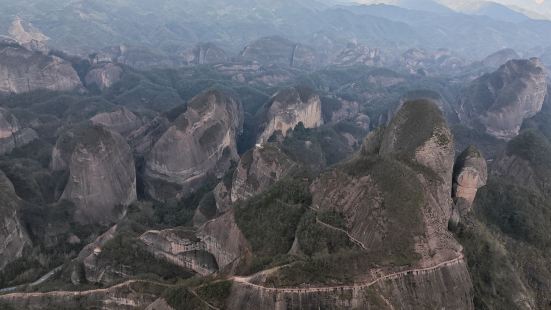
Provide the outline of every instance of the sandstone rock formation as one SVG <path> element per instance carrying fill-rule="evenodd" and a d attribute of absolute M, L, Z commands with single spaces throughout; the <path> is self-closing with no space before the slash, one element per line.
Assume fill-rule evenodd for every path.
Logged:
<path fill-rule="evenodd" d="M 118 65 L 108 62 L 110 63 L 103 63 L 95 65 L 89 70 L 85 77 L 85 84 L 89 87 L 93 85 L 97 86 L 100 90 L 104 90 L 111 87 L 114 84 L 120 80 L 123 73 L 123 69 Z"/>
<path fill-rule="evenodd" d="M 518 134 L 524 119 L 532 117 L 540 111 L 547 93 L 547 77 L 546 70 L 538 59 L 534 58 L 529 60 L 511 60 L 492 73 L 484 75 L 472 82 L 465 91 L 465 95 L 461 98 L 457 112 L 460 119 L 463 123 L 473 126 L 481 125 L 489 135 L 502 139 L 509 140 Z"/>
<path fill-rule="evenodd" d="M 65 91 L 77 89 L 82 86 L 78 75 L 71 65 L 71 64 L 56 56 L 47 56 L 40 53 L 28 50 L 18 45 L 10 44 L 0 44 L 0 92 L 11 93 L 22 93 L 42 89 L 54 91 Z"/>
<path fill-rule="evenodd" d="M 113 131 L 117 132 L 123 136 L 126 136 L 139 128 L 143 125 L 142 120 L 131 111 L 124 107 L 120 107 L 110 112 L 103 112 L 96 115 L 90 119 L 91 123 L 98 125 L 102 125 Z"/>
<path fill-rule="evenodd" d="M 285 66 L 307 68 L 314 67 L 318 61 L 318 57 L 312 48 L 296 43 L 290 41 L 281 37 L 275 36 L 270 37 L 264 37 L 250 43 L 241 53 L 240 57 L 245 60 L 254 61 L 264 64 L 276 64 Z"/>
<path fill-rule="evenodd" d="M 206 178 L 210 175 L 220 178 L 229 169 L 231 160 L 237 160 L 236 137 L 242 129 L 243 113 L 240 102 L 230 95 L 218 90 L 209 90 L 195 97 L 189 102 L 187 111 L 179 116 L 170 127 L 155 144 L 147 159 L 145 171 L 146 183 L 146 190 L 151 197 L 161 200 L 184 196 L 196 190 Z"/>
<path fill-rule="evenodd" d="M 487 165 L 486 161 L 479 151 L 474 146 L 470 146 L 457 158 L 454 169 L 454 176 L 453 195 L 456 203 L 460 200 L 464 200 L 467 204 L 467 206 L 471 206 L 474 201 L 477 192 L 480 187 L 486 185 L 488 177 Z M 462 213 L 467 210 L 458 210 Z"/>
<path fill-rule="evenodd" d="M 187 49 L 183 51 L 181 56 L 183 57 L 185 63 L 189 65 L 197 65 L 219 63 L 227 62 L 228 58 L 224 50 L 211 43 L 205 43 L 203 44 L 198 44 L 193 48 Z"/>
<path fill-rule="evenodd" d="M 180 229 L 170 229 L 161 231 L 148 231 L 140 236 L 140 240 L 146 245 L 148 250 L 157 257 L 165 260 L 177 266 L 191 270 L 202 276 L 206 276 L 218 271 L 218 266 L 213 255 L 207 252 L 207 245 L 199 240 L 193 231 L 188 231 Z"/>
<path fill-rule="evenodd" d="M 25 229 L 20 222 L 19 218 L 20 206 L 22 202 L 20 198 L 16 194 L 11 182 L 1 170 L 0 172 L 0 271 L 4 269 L 6 265 L 22 257 L 24 253 L 24 250 L 31 246 L 31 242 Z"/>
<path fill-rule="evenodd" d="M 0 155 L 3 155 L 9 153 L 14 149 L 25 145 L 29 143 L 38 138 L 37 134 L 33 129 L 27 128 L 21 128 L 17 118 L 6 109 L 0 107 Z"/>
<path fill-rule="evenodd" d="M 234 173 L 231 191 L 231 201 L 234 203 L 238 201 L 243 201 L 267 189 L 277 181 L 289 174 L 296 165 L 291 159 L 280 150 L 277 146 L 269 144 L 265 144 L 262 146 L 249 151 L 243 155 Z"/>
<path fill-rule="evenodd" d="M 285 137 L 288 130 L 293 129 L 297 125 L 302 122 L 305 128 L 313 128 L 323 125 L 323 120 L 320 97 L 309 89 L 300 87 L 284 89 L 276 93 L 265 108 L 266 109 L 264 117 L 265 121 L 262 125 L 261 132 L 257 140 L 259 144 L 267 142 L 274 133 L 279 131 Z"/>
<path fill-rule="evenodd" d="M 363 65 L 372 66 L 381 66 L 383 62 L 382 56 L 380 50 L 376 48 L 371 48 L 367 46 L 359 44 L 350 43 L 337 55 L 333 61 L 334 65 L 347 66 Z"/>
<path fill-rule="evenodd" d="M 78 221 L 86 223 L 109 223 L 116 220 L 125 213 L 125 207 L 136 200 L 136 178 L 134 162 L 131 150 L 123 137 L 99 125 L 84 125 L 66 132 L 60 136 L 52 152 L 52 160 L 51 167 L 53 171 L 68 171 L 68 180 L 61 198 L 72 202 L 78 207 L 75 216 Z"/>
<path fill-rule="evenodd" d="M 170 123 L 168 119 L 162 116 L 158 116 L 147 122 L 140 127 L 128 134 L 127 138 L 131 147 L 137 155 L 143 156 L 150 153 L 153 148 L 155 144 L 168 129 L 170 127 Z"/>
<path fill-rule="evenodd" d="M 30 50 L 44 52 L 44 53 L 48 51 L 47 44 L 49 38 L 45 35 L 38 29 L 31 24 L 24 21 L 18 16 L 17 16 L 12 23 L 9 28 L 8 32 L 11 38 L 12 38 L 20 44 Z"/>

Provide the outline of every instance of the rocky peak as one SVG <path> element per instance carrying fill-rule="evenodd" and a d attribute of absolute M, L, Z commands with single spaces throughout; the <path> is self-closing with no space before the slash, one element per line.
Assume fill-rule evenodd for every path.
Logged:
<path fill-rule="evenodd" d="M 455 155 L 453 137 L 441 111 L 436 104 L 429 100 L 421 99 L 420 100 L 408 101 L 404 103 L 402 107 L 397 113 L 386 129 L 381 142 L 380 155 L 391 155 L 396 157 L 405 158 L 428 168 L 436 173 L 446 182 L 452 179 L 453 164 Z"/>
<path fill-rule="evenodd" d="M 91 123 L 98 125 L 102 125 L 124 136 L 126 136 L 132 132 L 136 130 L 142 126 L 142 120 L 131 111 L 124 107 L 120 107 L 111 112 L 103 112 L 96 115 L 90 119 Z"/>
<path fill-rule="evenodd" d="M 16 194 L 12 183 L 1 170 L 0 172 L 0 271 L 4 269 L 7 264 L 21 258 L 25 249 L 31 246 L 31 242 L 25 229 L 19 219 L 19 209 L 22 202 Z"/>
<path fill-rule="evenodd" d="M 187 110 L 174 120 L 169 128 L 155 144 L 149 155 L 146 163 L 147 191 L 153 197 L 161 200 L 186 195 L 195 190 L 210 175 L 221 178 L 229 168 L 231 160 L 237 160 L 236 137 L 242 131 L 243 117 L 243 111 L 240 102 L 230 94 L 217 90 L 209 90 L 195 97 L 189 102 Z M 172 190 L 167 191 L 167 184 L 172 184 Z"/>
<path fill-rule="evenodd" d="M 274 95 L 266 107 L 265 114 L 265 121 L 262 126 L 261 134 L 257 140 L 260 143 L 264 143 L 276 132 L 281 132 L 282 136 L 286 136 L 288 130 L 292 129 L 297 125 L 302 122 L 305 128 L 313 128 L 321 126 L 323 122 L 322 107 L 320 97 L 308 88 L 300 87 L 282 89 Z"/>
<path fill-rule="evenodd" d="M 83 125 L 76 128 L 69 130 L 60 136 L 52 152 L 52 171 L 68 171 L 68 180 L 60 199 L 65 199 L 75 204 L 77 208 L 75 216 L 78 221 L 86 223 L 109 223 L 114 221 L 124 214 L 126 207 L 136 200 L 136 178 L 134 161 L 131 150 L 124 138 L 117 133 L 111 131 L 101 125 Z"/>
<path fill-rule="evenodd" d="M 8 32 L 11 38 L 12 38 L 20 44 L 31 50 L 34 50 L 42 52 L 48 52 L 47 43 L 50 39 L 45 35 L 38 29 L 34 27 L 31 23 L 27 23 L 18 16 L 14 20 L 10 26 Z"/>
<path fill-rule="evenodd" d="M 270 37 L 264 37 L 252 42 L 244 48 L 240 55 L 243 60 L 251 61 L 255 61 L 262 64 L 276 64 L 284 66 L 310 68 L 316 65 L 318 58 L 314 49 L 288 40 L 278 36 L 272 36 Z"/>
<path fill-rule="evenodd" d="M 334 64 L 344 66 L 364 65 L 371 66 L 381 66 L 383 61 L 380 49 L 376 48 L 372 48 L 361 44 L 350 43 L 336 56 L 333 62 Z"/>
<path fill-rule="evenodd" d="M 547 76 L 546 69 L 538 59 L 534 58 L 528 60 L 510 60 L 493 73 L 487 74 L 473 81 L 466 90 L 458 108 L 458 116 L 463 123 L 473 126 L 482 126 L 488 134 L 501 139 L 509 140 L 518 134 L 524 119 L 530 118 L 540 111 L 547 94 Z"/>
<path fill-rule="evenodd" d="M 289 174 L 296 164 L 275 145 L 265 144 L 264 145 L 253 149 L 243 155 L 234 173 L 231 190 L 231 202 L 235 202 L 245 200 L 254 196 L 262 192 L 267 189 L 277 181 Z"/>
<path fill-rule="evenodd" d="M 453 195 L 456 203 L 460 200 L 464 200 L 469 208 L 474 201 L 478 189 L 486 185 L 488 177 L 487 165 L 486 161 L 478 149 L 474 146 L 470 146 L 460 154 L 455 163 L 453 182 L 454 180 Z M 462 213 L 467 210 L 458 210 Z"/>
<path fill-rule="evenodd" d="M 36 132 L 29 128 L 21 128 L 19 123 L 16 117 L 6 109 L 0 107 L 0 155 L 10 153 L 14 149 L 25 145 L 36 139 L 38 137 Z"/>
<path fill-rule="evenodd" d="M 85 82 L 87 87 L 94 86 L 98 87 L 100 90 L 104 90 L 110 87 L 121 79 L 122 74 L 123 70 L 120 66 L 110 62 L 94 65 L 85 76 Z"/>
<path fill-rule="evenodd" d="M 12 44 L 0 44 L 0 92 L 9 93 L 23 93 L 41 89 L 55 91 L 67 91 L 76 89 L 82 86 L 81 82 L 78 75 L 69 62 L 55 56 L 48 56 L 38 52 L 31 51 L 21 46 Z"/>
<path fill-rule="evenodd" d="M 218 63 L 222 63 L 228 61 L 228 57 L 224 50 L 212 43 L 203 43 L 201 44 L 197 44 L 194 48 L 187 49 L 182 52 L 181 56 L 186 64 L 191 65 L 197 65 Z"/>

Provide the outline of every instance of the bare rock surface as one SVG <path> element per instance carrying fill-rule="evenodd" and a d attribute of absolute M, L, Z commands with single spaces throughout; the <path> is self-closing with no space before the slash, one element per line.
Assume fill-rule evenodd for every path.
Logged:
<path fill-rule="evenodd" d="M 284 89 L 276 93 L 266 107 L 265 116 L 265 121 L 262 127 L 261 133 L 257 141 L 261 143 L 267 142 L 270 137 L 276 132 L 280 132 L 285 137 L 288 130 L 292 129 L 301 122 L 305 128 L 313 128 L 321 126 L 323 122 L 321 103 L 320 97 L 311 90 L 306 88 L 297 87 Z"/>
<path fill-rule="evenodd" d="M 529 60 L 511 60 L 504 64 L 495 72 L 484 75 L 472 82 L 470 86 L 465 90 L 465 95 L 461 98 L 457 112 L 460 119 L 463 123 L 473 126 L 482 126 L 488 134 L 501 139 L 508 140 L 518 135 L 523 121 L 537 114 L 542 108 L 547 92 L 547 74 L 545 68 L 538 58 L 533 58 Z"/>
<path fill-rule="evenodd" d="M 243 201 L 256 195 L 267 189 L 277 181 L 289 174 L 296 165 L 292 160 L 279 149 L 276 145 L 264 144 L 263 146 L 252 149 L 243 155 L 234 174 L 231 190 L 231 201 L 234 203 L 238 201 Z"/>
<path fill-rule="evenodd" d="M 124 136 L 128 136 L 127 135 L 141 127 L 143 124 L 142 120 L 131 111 L 124 107 L 120 107 L 110 112 L 103 112 L 96 115 L 90 119 L 93 124 L 103 125 L 111 130 L 116 132 Z"/>
<path fill-rule="evenodd" d="M 0 155 L 3 155 L 9 153 L 14 149 L 26 145 L 39 137 L 33 129 L 29 128 L 21 128 L 20 124 L 15 116 L 6 109 L 0 107 Z"/>
<path fill-rule="evenodd" d="M 470 206 L 474 201 L 478 189 L 487 184 L 488 176 L 488 170 L 486 161 L 479 151 L 474 146 L 470 146 L 457 158 L 454 170 L 454 186 L 453 191 L 455 200 L 464 199 Z"/>
<path fill-rule="evenodd" d="M 83 87 L 78 75 L 69 62 L 55 56 L 47 56 L 39 52 L 34 52 L 16 44 L 6 44 L 2 43 L 0 46 L 0 92 L 9 93 L 21 93 L 30 92 L 36 90 L 68 91 Z"/>
<path fill-rule="evenodd" d="M 210 90 L 193 98 L 188 105 L 188 110 L 177 118 L 155 144 L 147 158 L 145 171 L 146 183 L 146 190 L 150 196 L 160 200 L 184 196 L 196 190 L 209 175 L 221 178 L 229 168 L 232 160 L 237 160 L 236 137 L 242 130 L 243 114 L 240 102 L 232 96 L 218 90 Z"/>
<path fill-rule="evenodd" d="M 16 194 L 11 182 L 1 170 L 0 172 L 0 270 L 4 269 L 6 265 L 22 257 L 25 249 L 29 248 L 31 246 L 31 242 L 25 229 L 19 219 L 20 206 L 22 201 Z"/>
<path fill-rule="evenodd" d="M 86 86 L 90 86 L 94 85 L 100 89 L 100 90 L 104 90 L 110 87 L 120 80 L 123 73 L 123 69 L 118 65 L 108 62 L 110 63 L 103 63 L 95 65 L 86 75 L 84 81 L 85 79 Z"/>
<path fill-rule="evenodd" d="M 68 181 L 61 198 L 72 202 L 78 207 L 75 216 L 78 221 L 90 223 L 110 223 L 116 220 L 125 213 L 125 208 L 136 200 L 136 175 L 133 156 L 130 148 L 124 138 L 118 134 L 100 125 L 84 125 L 68 131 L 59 138 L 52 152 L 52 171 L 69 171 Z"/>

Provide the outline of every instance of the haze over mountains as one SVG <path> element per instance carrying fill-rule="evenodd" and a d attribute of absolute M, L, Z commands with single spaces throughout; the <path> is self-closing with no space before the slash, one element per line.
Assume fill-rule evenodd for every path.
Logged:
<path fill-rule="evenodd" d="M 0 0 L 0 293 L 0 309 L 213 310 L 302 309 L 500 309 L 545 310 L 551 305 L 551 84 L 551 22 L 529 12 L 531 8 L 483 2 L 404 0 L 371 5 L 329 0 L 115 0 L 28 0 L 14 1 Z"/>

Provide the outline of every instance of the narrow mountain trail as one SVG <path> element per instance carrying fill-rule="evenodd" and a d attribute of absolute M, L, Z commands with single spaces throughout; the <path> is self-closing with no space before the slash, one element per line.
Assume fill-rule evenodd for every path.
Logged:
<path fill-rule="evenodd" d="M 41 277 L 37 280 L 31 283 L 18 285 L 16 286 L 0 289 L 0 294 L 5 293 L 12 292 L 25 287 L 32 287 L 37 286 L 45 282 L 60 271 L 62 271 L 61 270 L 63 266 L 58 266 L 47 273 Z"/>
<path fill-rule="evenodd" d="M 316 217 L 316 221 L 317 223 L 330 229 L 338 231 L 346 234 L 351 241 L 355 244 L 367 251 L 367 249 L 365 245 L 362 242 L 355 238 L 349 233 L 346 230 L 338 228 L 329 224 L 323 222 Z"/>
<path fill-rule="evenodd" d="M 323 292 L 331 292 L 339 290 L 368 288 L 382 281 L 395 279 L 412 274 L 418 275 L 431 272 L 440 268 L 456 265 L 462 263 L 464 259 L 464 255 L 462 253 L 459 257 L 443 262 L 431 267 L 410 269 L 385 275 L 377 278 L 369 282 L 363 283 L 358 283 L 351 285 L 334 286 L 324 287 L 293 288 L 279 288 L 267 287 L 251 283 L 248 281 L 254 276 L 246 277 L 232 277 L 231 280 L 252 287 L 262 290 L 273 292 L 288 293 L 300 293 Z"/>

